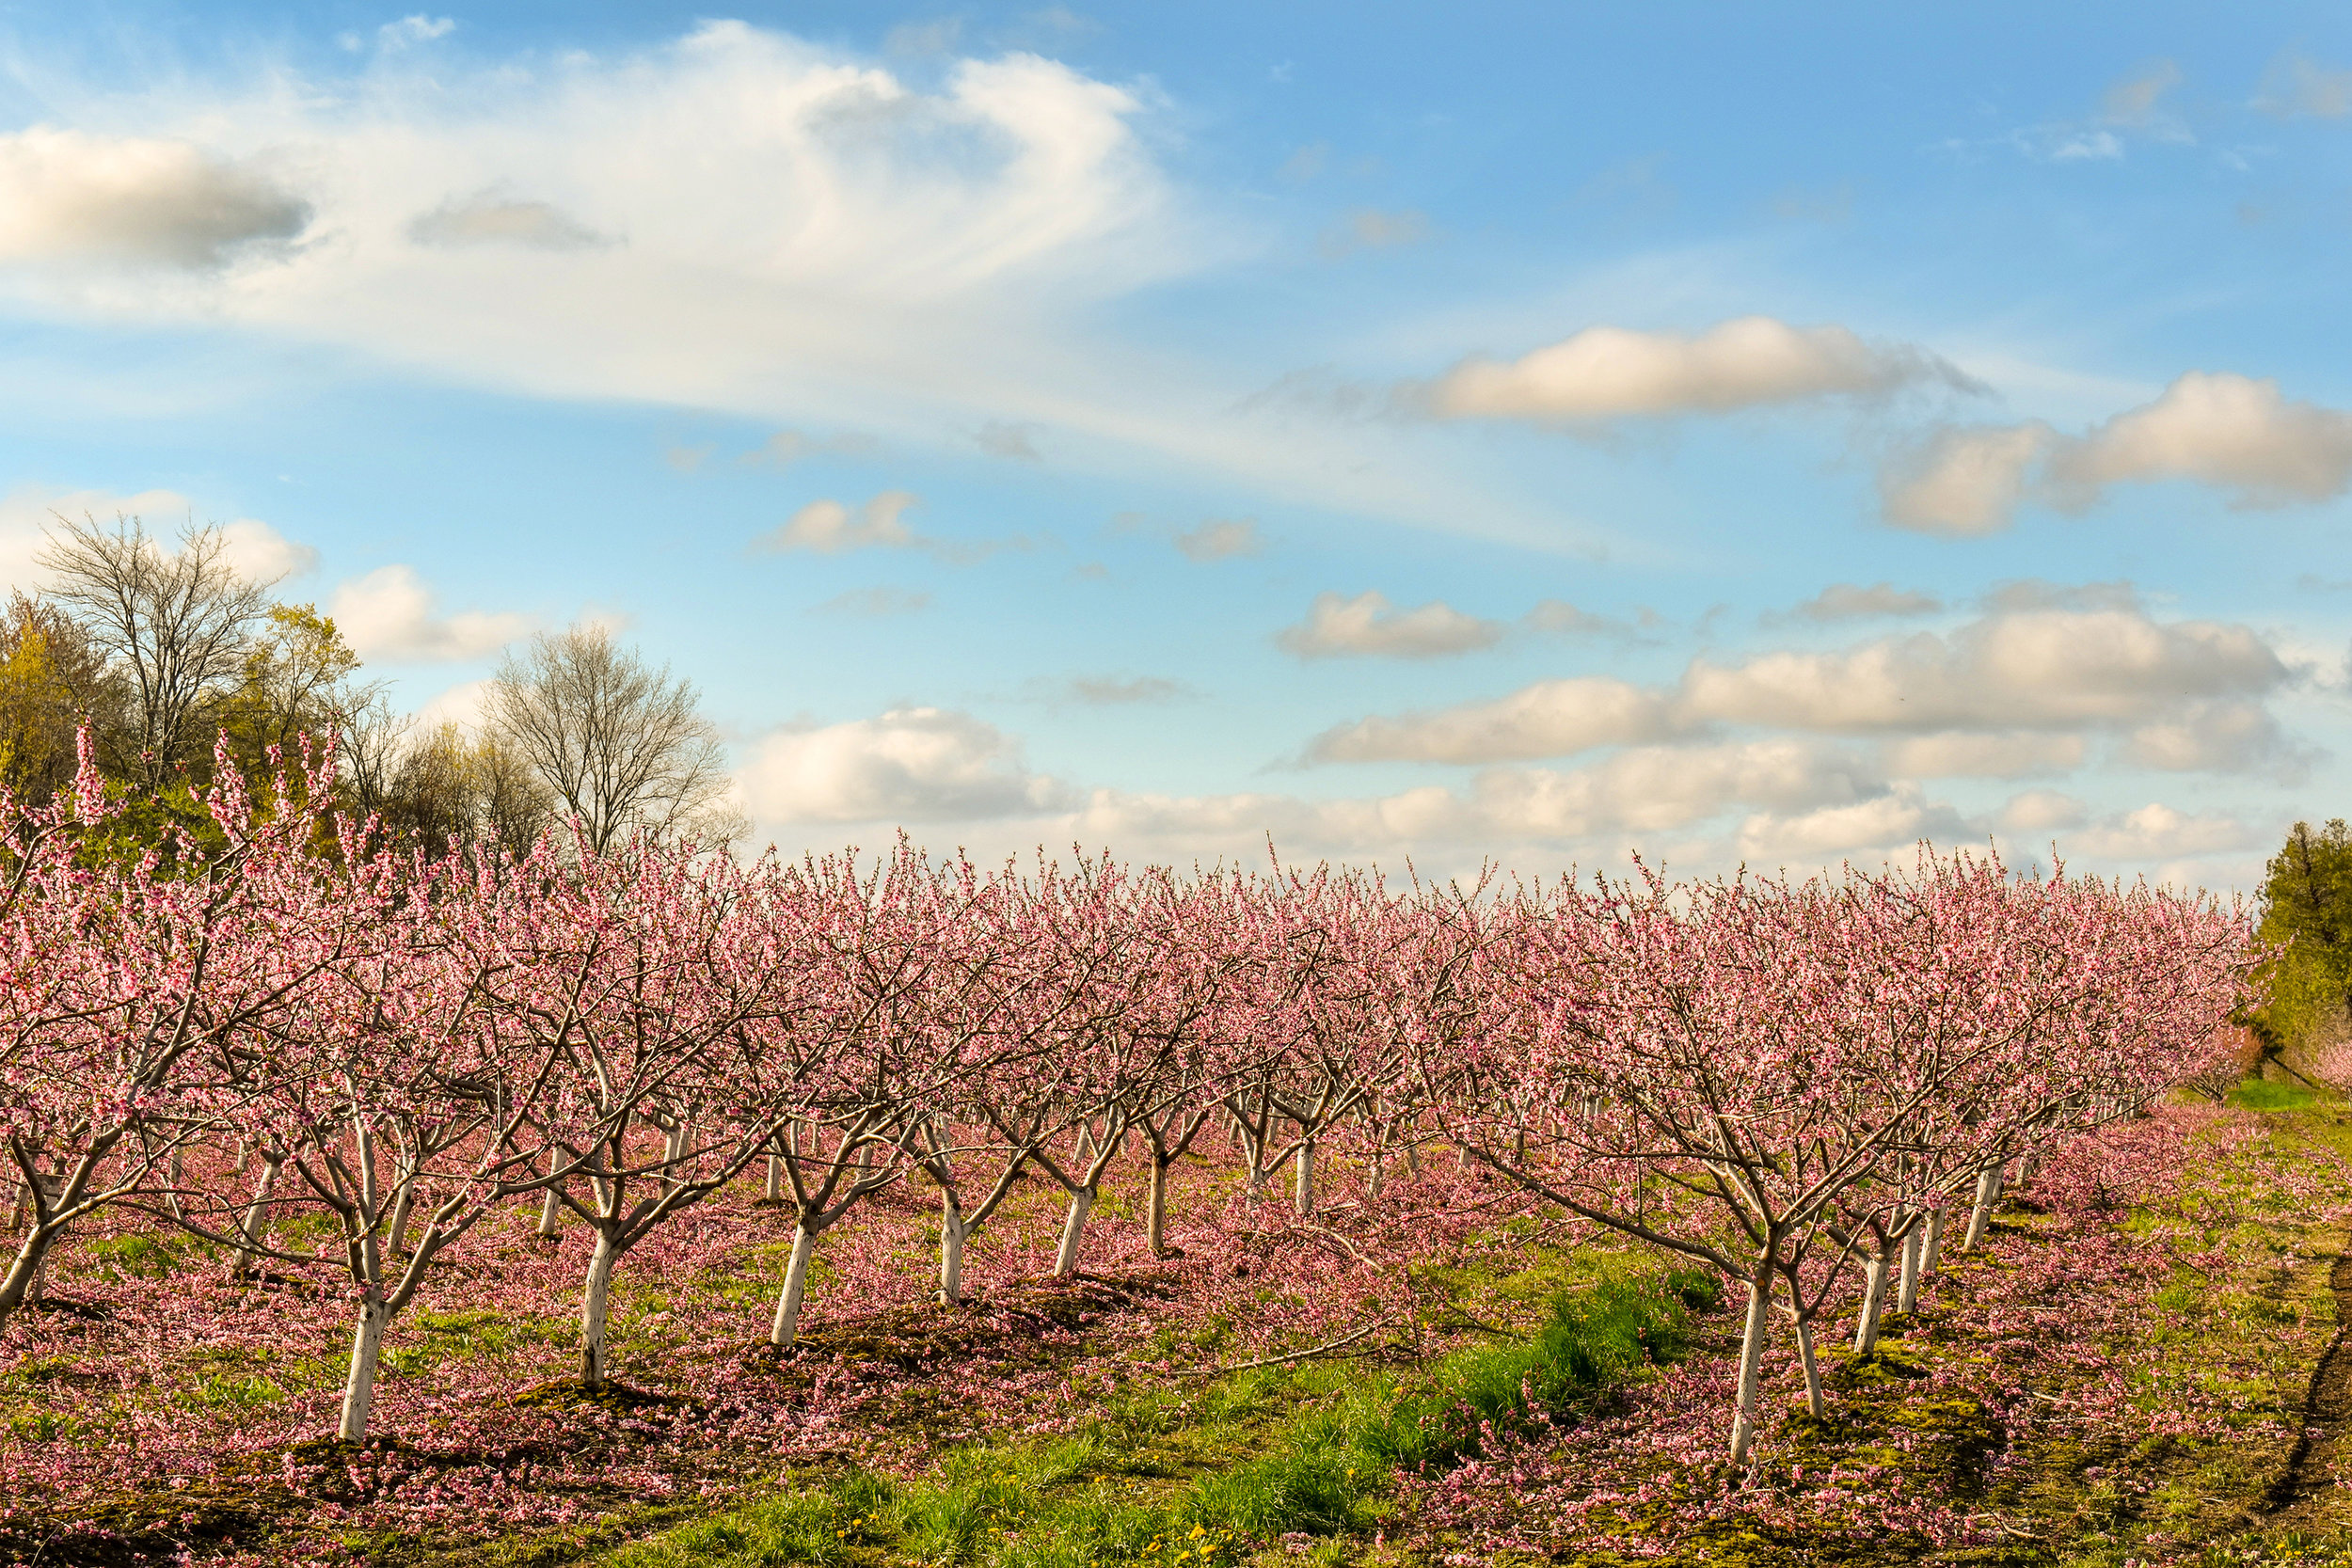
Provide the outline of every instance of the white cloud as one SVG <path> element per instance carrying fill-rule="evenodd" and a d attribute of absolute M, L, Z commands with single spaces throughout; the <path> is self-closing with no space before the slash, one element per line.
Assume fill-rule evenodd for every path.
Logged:
<path fill-rule="evenodd" d="M 1196 694 L 1185 683 L 1163 677 L 1136 677 L 1129 679 L 1104 676 L 1073 678 L 1068 685 L 1068 695 L 1080 702 L 1096 705 L 1120 705 L 1160 703 Z"/>
<path fill-rule="evenodd" d="M 208 154 L 190 143 L 171 139 L 97 135 L 44 125 L 0 136 L 0 261 L 109 261 L 198 270 L 218 268 L 254 249 L 281 249 L 309 224 L 310 207 L 253 169 Z"/>
<path fill-rule="evenodd" d="M 2226 372 L 2189 372 L 2175 379 L 2155 401 L 2117 415 L 2081 436 L 2065 436 L 2038 420 L 2010 426 L 1945 427 L 1884 464 L 1879 475 L 1883 517 L 1895 526 L 1947 535 L 1985 535 L 2009 527 L 2023 501 L 2038 498 L 2069 511 L 2088 511 L 2116 483 L 2181 481 L 2222 490 L 2240 508 L 2271 508 L 2333 499 L 2352 487 L 2352 413 L 2286 399 L 2276 381 Z"/>
<path fill-rule="evenodd" d="M 317 548 L 287 540 L 268 524 L 252 518 L 238 518 L 221 527 L 225 561 L 238 573 L 256 581 L 277 582 L 287 578 L 304 577 L 316 569 L 320 558 Z"/>
<path fill-rule="evenodd" d="M 36 485 L 21 485 L 0 499 L 0 587 L 36 591 L 46 578 L 34 561 L 45 543 L 46 531 L 59 516 L 110 525 L 119 518 L 137 519 L 167 550 L 173 547 L 181 531 L 199 517 L 194 502 L 182 493 L 159 488 L 126 495 L 99 490 L 56 491 Z M 226 563 L 249 579 L 271 582 L 304 576 L 316 568 L 320 555 L 314 547 L 287 540 L 267 523 L 252 518 L 237 518 L 220 526 Z"/>
<path fill-rule="evenodd" d="M 1406 657 L 1445 657 L 1491 646 L 1501 641 L 1506 629 L 1502 623 L 1471 617 L 1438 600 L 1408 610 L 1397 610 L 1376 590 L 1349 598 L 1329 591 L 1317 595 L 1304 623 L 1283 629 L 1276 638 L 1279 646 L 1301 658 L 1370 656 Z"/>
<path fill-rule="evenodd" d="M 613 243 L 549 202 L 511 198 L 492 189 L 461 198 L 453 197 L 408 223 L 406 233 L 418 244 L 430 246 L 506 245 L 543 250 L 579 250 Z"/>
<path fill-rule="evenodd" d="M 1839 652 L 1777 651 L 1727 666 L 1695 660 L 1684 677 L 1682 713 L 1687 721 L 1713 721 L 1848 733 L 2065 727 L 2158 721 L 2194 699 L 2258 696 L 2284 683 L 2289 673 L 2263 639 L 2246 626 L 2206 622 L 2157 623 L 2134 610 L 2046 610 L 1995 613 L 1944 637 L 1925 633 L 1880 640 Z"/>
<path fill-rule="evenodd" d="M 1066 792 L 1054 780 L 1030 772 L 1021 760 L 1019 742 L 974 716 L 934 707 L 905 707 L 870 719 L 772 735 L 758 742 L 738 777 L 749 808 L 760 822 L 872 823 L 947 821 L 1037 815 L 1062 805 Z"/>
<path fill-rule="evenodd" d="M 1568 602 L 1549 598 L 1538 602 L 1521 620 L 1526 629 L 1540 634 L 1576 638 L 1603 637 L 1634 641 L 1664 624 L 1663 617 L 1645 606 L 1637 609 L 1634 622 L 1587 611 Z"/>
<path fill-rule="evenodd" d="M 2188 815 L 2156 801 L 2118 817 L 2076 831 L 2058 839 L 2059 852 L 2084 854 L 2115 861 L 2146 861 L 2245 848 L 2255 841 L 2249 828 L 2235 819 L 2217 814 Z"/>
<path fill-rule="evenodd" d="M 2014 583 L 1994 596 L 2007 604 L 1947 634 L 1892 635 L 1829 651 L 1781 648 L 1732 662 L 1694 658 L 1676 686 L 1643 686 L 1602 676 L 1536 682 L 1504 698 L 1398 716 L 1375 716 L 1324 733 L 1308 745 L 1309 761 L 1494 763 L 1565 755 L 1598 747 L 1706 738 L 1730 727 L 1883 737 L 1888 777 L 2017 777 L 2079 767 L 2090 735 L 2124 736 L 2135 759 L 2187 768 L 2235 769 L 2281 755 L 2280 740 L 2259 700 L 2287 686 L 2294 673 L 2262 637 L 2244 626 L 2198 621 L 2156 622 L 2108 584 L 2089 593 Z"/>
<path fill-rule="evenodd" d="M 2071 771 L 2083 763 L 2088 746 L 2081 736 L 2041 732 L 1951 732 L 1909 737 L 1888 743 L 1882 752 L 1889 776 L 1914 779 L 1966 777 L 2010 779 Z"/>
<path fill-rule="evenodd" d="M 1995 823 L 2003 832 L 2015 834 L 2044 833 L 2081 827 L 2089 818 L 2089 811 L 2082 801 L 2058 791 L 2041 790 L 2021 793 L 2006 802 L 1995 816 Z"/>
<path fill-rule="evenodd" d="M 2235 505 L 2271 507 L 2340 496 L 2352 479 L 2352 414 L 2284 399 L 2276 380 L 2191 371 L 2175 380 L 2155 402 L 2117 416 L 2078 442 L 2068 443 L 2051 458 L 2049 478 L 2061 503 L 2079 509 L 2094 504 L 2106 487 L 2117 483 L 2187 480 L 2232 492 Z"/>
<path fill-rule="evenodd" d="M 1942 601 L 1932 594 L 1914 590 L 1898 590 L 1889 582 L 1882 581 L 1866 587 L 1844 583 L 1831 584 L 1811 599 L 1798 605 L 1791 613 L 1801 619 L 1817 623 L 1828 623 L 1851 619 L 1915 617 L 1936 613 L 1945 608 Z"/>
<path fill-rule="evenodd" d="M 1668 695 L 1605 676 L 1541 681 L 1501 700 L 1391 718 L 1375 717 L 1324 733 L 1309 744 L 1310 759 L 1327 762 L 1397 760 L 1463 763 L 1486 763 L 1563 756 L 1604 746 L 1645 743 L 1668 738 L 1677 730 Z"/>
<path fill-rule="evenodd" d="M 1198 563 L 1260 553 L 1263 541 L 1254 516 L 1236 519 L 1207 519 L 1192 529 L 1175 533 L 1173 541 L 1181 553 Z"/>
<path fill-rule="evenodd" d="M 1891 524 L 1919 531 L 1953 535 L 1981 535 L 2007 528 L 2026 493 L 2031 473 L 2054 444 L 2057 436 L 2046 424 L 2034 421 L 2012 426 L 1947 427 L 1932 434 L 1924 443 L 1899 454 L 1880 470 L 1882 517 Z"/>
<path fill-rule="evenodd" d="M 2169 771 L 2253 771 L 2281 759 L 2287 743 L 2272 715 L 2257 702 L 2233 700 L 2194 704 L 2177 716 L 2133 730 L 2121 754 L 2123 761 Z M 2290 754 L 2283 757 L 2291 771 L 2302 760 Z"/>
<path fill-rule="evenodd" d="M 783 526 L 755 542 L 755 550 L 781 553 L 802 549 L 830 555 L 866 547 L 917 548 L 928 543 L 904 526 L 903 514 L 920 500 L 909 492 L 890 490 L 872 497 L 854 513 L 838 501 L 820 499 L 803 507 Z"/>
<path fill-rule="evenodd" d="M 480 729 L 485 718 L 491 680 L 484 678 L 459 684 L 437 694 L 414 712 L 414 733 L 429 732 L 446 721 L 469 730 Z"/>
<path fill-rule="evenodd" d="M 1976 836 L 1973 829 L 1948 804 L 1925 800 L 1913 785 L 1898 785 L 1892 792 L 1849 804 L 1825 806 L 1796 814 L 1764 814 L 1750 817 L 1740 827 L 1737 840 L 1742 860 L 1774 864 L 1813 863 L 1859 851 L 1884 853 L 1927 839 L 1947 847 Z"/>
<path fill-rule="evenodd" d="M 1473 357 L 1417 390 L 1421 404 L 1436 418 L 1506 418 L 1556 422 L 1730 411 L 1743 407 L 1839 395 L 1878 395 L 1924 381 L 1974 390 L 1974 384 L 1943 359 L 1910 344 L 1872 345 L 1841 325 L 1798 327 L 1759 316 L 1725 321 L 1695 336 L 1597 326 L 1508 362 Z"/>
<path fill-rule="evenodd" d="M 520 613 L 468 610 L 446 616 L 437 613 L 437 594 L 411 566 L 392 563 L 339 585 L 329 610 L 340 630 L 362 658 L 407 662 L 437 662 L 476 658 L 493 652 L 532 630 L 532 619 Z"/>

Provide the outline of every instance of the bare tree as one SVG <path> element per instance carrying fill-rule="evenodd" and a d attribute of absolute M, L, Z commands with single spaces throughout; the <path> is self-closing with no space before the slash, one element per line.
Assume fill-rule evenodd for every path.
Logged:
<path fill-rule="evenodd" d="M 437 853 L 453 841 L 525 854 L 557 815 L 556 801 L 527 761 L 498 734 L 472 736 L 448 721 L 412 737 L 405 721 L 386 722 L 368 735 L 353 770 L 364 809 L 378 815 L 386 830 Z"/>
<path fill-rule="evenodd" d="M 182 533 L 178 552 L 167 554 L 136 518 L 118 517 L 112 528 L 58 515 L 37 561 L 55 579 L 47 596 L 75 620 L 121 682 L 127 702 L 119 769 L 150 794 L 160 793 L 182 765 L 203 754 L 213 739 L 215 709 L 240 689 L 255 628 L 270 611 L 269 583 L 246 579 L 229 562 L 224 531 L 192 524 Z"/>
<path fill-rule="evenodd" d="M 526 653 L 507 656 L 490 683 L 486 702 L 489 731 L 524 760 L 580 826 L 590 847 L 601 852 L 640 829 L 660 838 L 691 837 L 714 846 L 731 842 L 745 827 L 731 801 L 723 749 L 691 683 L 647 664 L 632 650 L 617 646 L 602 627 L 580 626 L 534 638 Z"/>

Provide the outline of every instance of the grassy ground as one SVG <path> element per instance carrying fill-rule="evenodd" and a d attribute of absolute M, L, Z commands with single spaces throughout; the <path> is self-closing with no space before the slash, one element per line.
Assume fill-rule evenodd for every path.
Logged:
<path fill-rule="evenodd" d="M 1007 1285 L 961 1313 L 909 1302 L 820 1324 L 800 1355 L 778 1363 L 679 1325 L 691 1296 L 761 1277 L 758 1234 L 638 1274 L 624 1327 L 635 1364 L 661 1373 L 592 1402 L 550 1371 L 570 1339 L 555 1268 L 547 1310 L 488 1313 L 453 1297 L 419 1311 L 393 1354 L 395 1378 L 453 1389 L 448 1422 L 357 1454 L 316 1440 L 259 1446 L 192 1481 L 105 1459 L 140 1483 L 78 1513 L 99 1528 L 45 1537 L 37 1495 L 0 1497 L 1 1546 L 45 1564 L 169 1560 L 172 1542 L 235 1562 L 382 1561 L 441 1568 L 723 1568 L 803 1563 L 827 1568 L 1466 1568 L 1470 1563 L 1947 1564 L 2352 1563 L 2352 1353 L 2337 1331 L 2351 1317 L 2352 1108 L 2300 1089 L 2250 1084 L 2190 1130 L 2153 1202 L 2112 1204 L 2083 1196 L 2150 1153 L 2129 1146 L 2039 1181 L 2002 1211 L 1986 1249 L 1948 1256 L 1915 1314 L 1891 1323 L 1878 1356 L 1827 1351 L 1832 1417 L 1811 1420 L 1782 1354 L 1756 1465 L 1735 1476 L 1716 1463 L 1734 1323 L 1705 1283 L 1627 1249 L 1518 1217 L 1411 1265 L 1375 1327 L 1323 1354 L 1283 1357 L 1342 1337 L 1249 1252 L 1212 1311 L 1186 1307 L 1208 1275 L 1119 1271 L 1073 1285 Z M 61 1451 L 119 1438 L 161 1399 L 205 1432 L 267 1418 L 335 1374 L 332 1323 L 312 1337 L 192 1349 L 90 1389 L 92 1355 L 24 1355 L 0 1370 L 0 1441 Z M 358 1500 L 445 1473 L 495 1480 L 515 1521 L 505 1529 L 364 1523 Z M 200 1259 L 168 1239 L 97 1238 L 75 1267 L 123 1301 L 183 1291 Z M 59 1330 L 58 1345 L 128 1343 L 132 1311 Z M 1271 1338 L 1247 1313 L 1290 1314 Z"/>

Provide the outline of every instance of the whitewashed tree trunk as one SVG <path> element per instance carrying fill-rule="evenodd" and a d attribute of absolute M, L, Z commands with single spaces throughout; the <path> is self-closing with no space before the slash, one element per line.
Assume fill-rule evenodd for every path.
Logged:
<path fill-rule="evenodd" d="M 767 1204 L 780 1206 L 783 1201 L 783 1161 L 781 1156 L 771 1154 L 767 1158 L 766 1180 L 762 1201 Z"/>
<path fill-rule="evenodd" d="M 1888 1259 L 1882 1252 L 1867 1259 L 1864 1266 L 1865 1282 L 1853 1346 L 1856 1354 L 1868 1355 L 1875 1352 L 1886 1281 Z"/>
<path fill-rule="evenodd" d="M 1915 1310 L 1924 1246 L 1924 1232 L 1915 1222 L 1905 1237 L 1901 1258 L 1899 1287 L 1898 1298 L 1898 1311 L 1907 1316 Z"/>
<path fill-rule="evenodd" d="M 1921 1269 L 1923 1274 L 1933 1274 L 1939 1265 L 1943 1231 L 1947 1210 L 1941 1203 L 1930 1211 L 1926 1226 Z"/>
<path fill-rule="evenodd" d="M 260 1264 L 258 1250 L 269 1196 L 282 1166 L 282 1161 L 264 1155 L 262 1169 L 252 1196 L 239 1217 L 238 1230 L 245 1243 L 232 1262 L 230 1278 L 246 1279 L 258 1272 Z"/>
<path fill-rule="evenodd" d="M 389 1251 L 391 1256 L 398 1257 L 406 1251 L 406 1238 L 412 1213 L 416 1186 L 415 1179 L 411 1177 L 404 1180 L 396 1196 L 392 1212 L 387 1226 Z"/>
<path fill-rule="evenodd" d="M 1167 1256 L 1166 1233 L 1168 1206 L 1168 1164 L 1155 1156 L 1152 1163 L 1148 1193 L 1147 1239 L 1149 1248 L 1154 1258 Z"/>
<path fill-rule="evenodd" d="M 1413 1178 L 1418 1179 L 1421 1174 L 1421 1165 L 1418 1140 L 1409 1139 L 1405 1143 L 1403 1150 L 1408 1172 Z"/>
<path fill-rule="evenodd" d="M 1743 1464 L 1753 1442 L 1756 1428 L 1761 1357 L 1768 1324 L 1772 1275 L 1761 1270 L 1756 1277 L 1751 1279 L 1739 1371 L 1737 1402 L 1729 1447 L 1731 1464 Z"/>
<path fill-rule="evenodd" d="M 792 1249 L 771 1325 L 771 1343 L 779 1349 L 788 1349 L 796 1342 L 798 1321 L 804 1297 L 807 1274 L 817 1237 L 803 1223 L 796 1223 Z"/>
<path fill-rule="evenodd" d="M 1385 1148 L 1376 1142 L 1370 1155 L 1366 1187 L 1367 1201 L 1375 1203 L 1379 1200 L 1383 1184 L 1385 1165 Z"/>
<path fill-rule="evenodd" d="M 1795 1335 L 1806 1387 L 1807 1409 L 1816 1418 L 1826 1418 L 1827 1409 L 1811 1322 L 1801 1319 L 1795 1325 Z"/>
<path fill-rule="evenodd" d="M 1315 1211 L 1315 1143 L 1311 1138 L 1301 1142 L 1295 1153 L 1294 1197 L 1295 1210 L 1302 1217 L 1311 1217 Z"/>
<path fill-rule="evenodd" d="M 952 1187 L 942 1186 L 940 1285 L 939 1299 L 945 1305 L 953 1306 L 961 1303 L 961 1277 L 968 1228 L 960 1199 Z"/>
<path fill-rule="evenodd" d="M 1994 1206 L 2000 1193 L 2002 1167 L 1994 1164 L 1979 1174 L 1969 1224 L 1963 1243 L 1963 1250 L 1973 1250 L 1980 1243 Z"/>
<path fill-rule="evenodd" d="M 338 1433 L 340 1440 L 354 1443 L 363 1442 L 379 1365 L 382 1338 L 390 1316 L 379 1285 L 370 1284 L 365 1290 L 353 1342 Z"/>
<path fill-rule="evenodd" d="M 541 1212 L 534 1235 L 541 1239 L 554 1239 L 558 1236 L 562 1208 L 556 1186 L 549 1186 L 544 1194 Z"/>
<path fill-rule="evenodd" d="M 1067 1277 L 1075 1270 L 1087 1219 L 1095 1201 L 1096 1194 L 1093 1188 L 1082 1188 L 1072 1195 L 1054 1270 L 1054 1277 Z"/>
<path fill-rule="evenodd" d="M 600 1233 L 591 1261 L 582 1297 L 581 1319 L 581 1381 L 590 1387 L 599 1386 L 605 1382 L 608 1359 L 608 1323 L 611 1286 L 618 1255 L 609 1233 Z"/>

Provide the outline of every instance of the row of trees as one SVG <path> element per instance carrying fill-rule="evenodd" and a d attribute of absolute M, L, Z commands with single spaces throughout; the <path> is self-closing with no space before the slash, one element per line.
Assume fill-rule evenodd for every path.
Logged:
<path fill-rule="evenodd" d="M 1924 854 L 1915 869 L 1827 881 L 1406 888 L 1340 870 L 1174 873 L 1096 860 L 992 874 L 913 853 L 744 864 L 644 834 L 600 846 L 581 823 L 516 858 L 462 843 L 437 854 L 386 843 L 363 819 L 325 814 L 338 765 L 318 757 L 251 798 L 225 738 L 203 803 L 216 853 L 92 856 L 122 808 L 85 736 L 76 774 L 52 802 L 0 810 L 0 1119 L 30 1218 L 0 1287 L 0 1325 L 28 1299 L 50 1249 L 98 1209 L 129 1204 L 219 1243 L 244 1270 L 318 1259 L 282 1240 L 272 1215 L 325 1215 L 357 1308 L 342 1435 L 364 1434 L 382 1340 L 427 1277 L 489 1217 L 518 1204 L 595 1233 L 580 1299 L 582 1377 L 606 1378 L 605 1314 L 615 1273 L 647 1235 L 759 1167 L 797 1215 L 770 1338 L 793 1344 L 818 1239 L 891 1184 L 914 1179 L 940 1203 L 939 1294 L 959 1299 L 964 1249 L 1026 1179 L 1068 1196 L 1057 1270 L 1075 1269 L 1104 1182 L 1142 1181 L 1152 1244 L 1163 1244 L 1170 1173 L 1185 1156 L 1230 1157 L 1244 1193 L 1315 1212 L 1320 1160 L 1357 1162 L 1376 1202 L 1387 1168 L 1438 1139 L 1575 1215 L 1723 1270 L 1749 1303 L 1732 1451 L 1750 1444 L 1762 1352 L 1775 1309 L 1792 1324 L 1817 1408 L 1813 1334 L 1858 1266 L 1864 1348 L 1895 1273 L 1907 1296 L 1955 1199 L 1981 1215 L 2007 1164 L 2137 1110 L 2205 1063 L 2216 1029 L 2246 994 L 2246 923 L 2204 901 L 2073 878 L 2016 879 L 1993 860 Z"/>
<path fill-rule="evenodd" d="M 598 849 L 641 831 L 721 844 L 739 834 L 721 745 L 690 684 L 650 666 L 593 626 L 539 638 L 502 663 L 489 686 L 481 729 L 421 725 L 398 716 L 333 622 L 310 605 L 273 602 L 273 582 L 243 575 L 222 530 L 190 526 L 168 548 L 134 518 L 108 524 L 58 517 L 38 560 L 50 586 L 36 597 L 18 593 L 0 614 L 0 780 L 20 800 L 41 801 L 69 784 L 77 768 L 76 734 L 88 731 L 99 770 L 129 806 L 113 828 L 132 845 L 156 842 L 169 828 L 204 837 L 216 737 L 241 769 L 262 769 L 272 748 L 292 750 L 302 735 L 341 736 L 332 798 L 395 840 L 440 847 L 453 838 L 524 853 L 556 822 L 576 817 Z"/>

